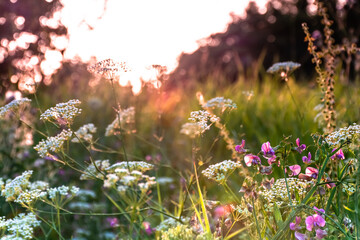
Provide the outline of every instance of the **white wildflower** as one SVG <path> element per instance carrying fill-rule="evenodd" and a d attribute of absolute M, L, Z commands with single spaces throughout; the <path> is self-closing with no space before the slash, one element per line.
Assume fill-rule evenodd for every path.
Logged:
<path fill-rule="evenodd" d="M 80 140 L 84 140 L 86 142 L 92 142 L 93 135 L 91 135 L 97 131 L 97 129 L 94 125 L 94 124 L 91 123 L 84 125 L 77 130 L 78 131 L 74 132 L 74 135 L 77 136 L 70 141 L 78 143 L 80 138 Z"/>
<path fill-rule="evenodd" d="M 270 73 L 281 73 L 285 72 L 287 74 L 295 70 L 301 66 L 301 64 L 295 62 L 289 61 L 285 62 L 281 62 L 273 64 L 270 68 L 268 68 L 267 72 Z"/>
<path fill-rule="evenodd" d="M 41 120 L 54 121 L 59 121 L 61 122 L 66 121 L 64 122 L 70 124 L 72 123 L 74 118 L 81 113 L 81 109 L 77 108 L 81 103 L 78 99 L 74 99 L 64 103 L 55 104 L 57 105 L 54 107 L 52 107 L 44 112 L 40 117 Z"/>
<path fill-rule="evenodd" d="M 229 110 L 236 109 L 237 107 L 237 105 L 230 99 L 226 99 L 223 97 L 216 97 L 211 99 L 201 106 L 205 109 L 208 108 L 215 109 L 213 108 L 218 108 L 222 110 L 223 111 L 227 110 L 225 109 L 231 109 Z"/>
<path fill-rule="evenodd" d="M 15 111 L 27 103 L 31 102 L 31 100 L 27 98 L 21 98 L 23 99 L 14 100 L 9 103 L 6 105 L 2 107 L 0 107 L 0 119 L 4 118 L 6 114 L 10 112 L 11 111 Z"/>
<path fill-rule="evenodd" d="M 237 168 L 241 167 L 241 164 L 230 160 L 225 160 L 225 161 L 212 165 L 211 165 L 206 169 L 201 172 L 208 178 L 216 181 L 220 183 L 223 183 L 233 171 Z"/>
<path fill-rule="evenodd" d="M 12 180 L 7 180 L 6 184 L 2 191 L 1 192 L 1 196 L 4 196 L 6 199 L 6 201 L 14 201 L 21 193 L 25 191 L 29 184 L 29 179 L 34 171 L 30 170 L 22 173 L 23 174 L 17 177 Z"/>
<path fill-rule="evenodd" d="M 43 157 L 50 156 L 50 152 L 59 152 L 63 149 L 63 145 L 65 141 L 66 141 L 72 136 L 73 132 L 70 130 L 66 130 L 64 129 L 61 133 L 54 137 L 48 137 L 45 141 L 44 139 L 35 146 L 34 149 L 38 152 L 39 156 Z"/>
<path fill-rule="evenodd" d="M 80 177 L 80 180 L 86 180 L 93 179 L 97 178 L 102 179 L 104 178 L 102 174 L 98 172 L 94 165 L 91 163 Z M 101 172 L 102 171 L 103 171 L 110 166 L 110 164 L 109 160 L 97 160 L 96 159 L 95 164 Z"/>
<path fill-rule="evenodd" d="M 194 138 L 202 133 L 203 131 L 202 127 L 199 124 L 195 123 L 184 123 L 181 128 L 180 133 L 187 135 L 192 138 Z"/>
<path fill-rule="evenodd" d="M 111 124 L 107 126 L 106 130 L 105 135 L 106 136 L 116 135 L 117 133 L 120 129 L 124 130 L 125 126 L 134 122 L 135 114 L 135 108 L 133 107 L 129 107 L 129 108 L 122 110 L 118 111 L 118 112 L 115 119 Z M 120 115 L 120 119 L 119 121 L 119 117 Z"/>
<path fill-rule="evenodd" d="M 328 144 L 333 147 L 338 147 L 340 146 L 342 142 L 344 142 L 348 140 L 351 140 L 355 142 L 359 141 L 360 137 L 360 125 L 353 123 L 353 124 L 347 127 L 341 128 L 340 129 L 329 134 L 325 139 Z"/>
<path fill-rule="evenodd" d="M 169 229 L 170 228 L 178 226 L 176 225 L 181 225 L 181 222 L 178 221 L 173 218 L 167 218 L 159 224 L 156 228 L 157 231 L 165 231 Z M 189 219 L 184 217 L 181 217 L 181 221 L 184 223 L 189 222 Z"/>
<path fill-rule="evenodd" d="M 126 72 L 131 71 L 129 67 L 127 66 L 126 62 L 115 62 L 114 60 L 110 59 L 105 59 L 89 67 L 88 70 L 92 73 L 94 73 L 103 77 L 110 80 L 117 78 L 120 74 L 122 72 Z"/>
<path fill-rule="evenodd" d="M 130 171 L 137 170 L 143 172 L 150 170 L 155 166 L 153 164 L 147 163 L 143 161 L 127 161 L 129 162 L 124 161 L 123 162 L 119 162 L 114 164 L 107 168 L 105 170 L 109 172 L 115 172 L 116 169 L 127 169 Z"/>
<path fill-rule="evenodd" d="M 35 214 L 31 213 L 25 215 L 24 213 L 20 213 L 19 215 L 12 219 L 7 219 L 9 220 L 4 221 L 5 219 L 3 217 L 0 221 L 2 221 L 2 224 L 6 230 L 10 233 L 5 238 L 3 237 L 2 239 L 16 240 L 17 239 L 33 239 L 34 227 L 39 227 L 41 222 L 37 220 Z"/>

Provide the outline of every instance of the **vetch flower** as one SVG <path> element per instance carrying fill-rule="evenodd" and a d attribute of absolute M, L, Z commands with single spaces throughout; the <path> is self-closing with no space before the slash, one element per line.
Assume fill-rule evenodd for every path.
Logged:
<path fill-rule="evenodd" d="M 305 234 L 302 234 L 302 233 L 296 231 L 295 234 L 294 233 L 296 239 L 299 240 L 306 240 L 310 238 Z"/>
<path fill-rule="evenodd" d="M 314 226 L 315 227 L 317 228 L 320 227 L 324 227 L 326 223 L 326 222 L 322 216 L 317 211 L 317 213 L 311 216 L 308 216 L 305 221 L 306 225 L 306 229 L 309 231 L 312 231 Z M 315 207 L 313 208 L 323 213 L 325 213 L 326 212 L 322 209 L 319 209 Z"/>
<path fill-rule="evenodd" d="M 302 157 L 302 161 L 307 164 L 308 164 L 312 163 L 311 158 L 312 156 L 310 152 L 309 152 L 307 157 L 305 156 Z"/>
<path fill-rule="evenodd" d="M 270 142 L 265 142 L 267 143 L 263 143 L 261 149 L 263 152 L 265 158 L 269 159 L 274 157 L 275 153 L 275 152 L 271 146 L 270 147 Z"/>
<path fill-rule="evenodd" d="M 244 149 L 245 145 L 245 140 L 242 140 L 242 141 L 241 145 L 236 145 L 235 147 L 235 151 L 237 151 L 239 153 L 245 153 L 246 151 L 246 149 Z"/>
<path fill-rule="evenodd" d="M 144 228 L 147 235 L 150 235 L 156 231 L 156 228 L 151 228 L 151 224 L 148 222 L 143 222 L 142 224 Z"/>
<path fill-rule="evenodd" d="M 339 149 L 331 158 L 333 160 L 344 160 L 345 158 L 344 154 L 342 150 L 343 149 Z M 332 152 L 333 152 L 337 149 L 333 149 Z"/>
<path fill-rule="evenodd" d="M 318 175 L 318 169 L 311 167 L 307 167 L 305 171 L 305 174 L 310 177 L 316 179 Z"/>
<path fill-rule="evenodd" d="M 289 166 L 289 168 L 291 171 L 291 173 L 289 173 L 289 176 L 295 176 L 299 174 L 301 170 L 301 166 L 299 165 L 291 165 L 293 166 Z"/>
<path fill-rule="evenodd" d="M 306 149 L 306 145 L 304 144 L 300 144 L 300 140 L 298 137 L 296 140 L 297 147 L 295 148 L 300 154 Z"/>
<path fill-rule="evenodd" d="M 296 231 L 301 229 L 300 225 L 301 219 L 300 217 L 296 216 L 295 223 L 291 222 L 289 226 L 291 230 Z"/>
<path fill-rule="evenodd" d="M 257 155 L 249 154 L 244 157 L 245 164 L 249 167 L 253 165 L 256 165 L 261 164 L 261 160 Z"/>
<path fill-rule="evenodd" d="M 323 230 L 319 228 L 317 229 L 316 230 L 316 238 L 319 239 L 323 239 L 326 235 L 327 237 L 327 231 L 325 230 Z"/>
<path fill-rule="evenodd" d="M 260 165 L 260 169 L 259 170 L 261 174 L 263 174 L 268 175 L 272 173 L 272 166 L 270 165 L 271 166 L 266 166 Z"/>

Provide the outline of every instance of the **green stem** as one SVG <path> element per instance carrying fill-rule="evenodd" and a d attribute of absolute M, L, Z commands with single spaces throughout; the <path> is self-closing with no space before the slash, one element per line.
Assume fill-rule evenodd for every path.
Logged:
<path fill-rule="evenodd" d="M 254 201 L 254 197 L 252 197 L 252 202 L 253 212 L 252 210 L 255 221 L 257 230 L 259 235 L 259 239 L 261 240 L 262 239 L 261 234 L 261 233 L 258 221 L 257 219 L 255 206 Z"/>

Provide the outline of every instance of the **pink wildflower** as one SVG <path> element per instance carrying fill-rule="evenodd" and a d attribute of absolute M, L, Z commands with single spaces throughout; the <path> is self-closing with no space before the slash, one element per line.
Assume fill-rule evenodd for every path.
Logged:
<path fill-rule="evenodd" d="M 296 231 L 295 234 L 294 233 L 296 239 L 299 240 L 305 240 L 309 239 L 307 235 L 305 234 L 300 233 Z"/>
<path fill-rule="evenodd" d="M 143 222 L 142 224 L 144 228 L 147 235 L 150 235 L 156 231 L 156 230 L 155 228 L 151 228 L 151 226 L 149 222 Z"/>
<path fill-rule="evenodd" d="M 342 149 L 340 149 L 330 158 L 333 160 L 341 160 L 345 159 L 344 153 L 343 153 Z M 333 152 L 337 149 L 333 149 L 332 152 Z"/>
<path fill-rule="evenodd" d="M 273 158 L 275 154 L 275 152 L 271 146 L 270 147 L 270 142 L 265 142 L 267 143 L 263 143 L 261 149 L 263 152 L 265 158 L 270 159 L 268 158 Z"/>
<path fill-rule="evenodd" d="M 315 168 L 311 167 L 307 167 L 305 173 L 306 175 L 312 178 L 316 179 L 318 175 L 318 170 Z"/>
<path fill-rule="evenodd" d="M 305 156 L 302 157 L 302 161 L 307 164 L 309 164 L 313 161 L 311 161 L 311 157 L 312 157 L 310 152 L 309 152 L 307 157 Z"/>
<path fill-rule="evenodd" d="M 272 173 L 272 168 L 271 164 L 270 166 L 265 166 L 261 165 L 260 168 L 260 173 L 263 174 L 268 175 Z"/>
<path fill-rule="evenodd" d="M 295 148 L 300 154 L 306 149 L 306 145 L 305 144 L 301 144 L 300 146 L 300 140 L 298 137 L 296 140 L 297 147 Z"/>
<path fill-rule="evenodd" d="M 301 166 L 299 165 L 291 165 L 293 166 L 289 166 L 289 169 L 291 170 L 291 174 L 290 172 L 289 176 L 296 176 L 300 173 L 301 169 Z"/>
<path fill-rule="evenodd" d="M 239 152 L 240 153 L 244 153 L 247 151 L 244 149 L 245 145 L 245 140 L 242 140 L 242 141 L 241 145 L 236 145 L 235 147 L 235 151 Z"/>
<path fill-rule="evenodd" d="M 319 229 L 316 230 L 316 238 L 318 239 L 322 239 L 327 235 L 327 231 L 325 230 L 323 230 L 319 228 Z"/>
<path fill-rule="evenodd" d="M 251 154 L 249 154 L 244 157 L 245 164 L 249 167 L 253 165 L 256 165 L 261 164 L 261 161 L 259 157 L 255 155 Z"/>
<path fill-rule="evenodd" d="M 301 218 L 297 216 L 295 220 L 295 223 L 291 222 L 293 223 L 290 223 L 290 226 L 289 226 L 291 230 L 296 231 L 301 229 L 300 225 L 301 219 Z"/>

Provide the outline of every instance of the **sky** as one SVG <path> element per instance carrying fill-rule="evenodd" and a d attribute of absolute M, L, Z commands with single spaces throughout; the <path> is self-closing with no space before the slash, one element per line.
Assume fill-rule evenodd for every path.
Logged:
<path fill-rule="evenodd" d="M 243 14 L 249 0 L 180 0 L 109 0 L 104 14 L 104 0 L 61 0 L 64 5 L 61 15 L 61 21 L 68 29 L 70 37 L 65 57 L 70 59 L 77 55 L 84 61 L 88 61 L 93 55 L 99 60 L 110 58 L 119 61 L 126 61 L 133 68 L 139 69 L 156 64 L 165 65 L 171 70 L 177 66 L 177 57 L 183 52 L 190 53 L 198 48 L 197 40 L 204 38 L 213 33 L 225 31 L 227 24 L 232 18 L 228 15 L 232 12 L 238 15 Z M 267 0 L 256 0 L 258 6 L 264 6 Z M 92 30 L 88 29 L 90 24 Z"/>

